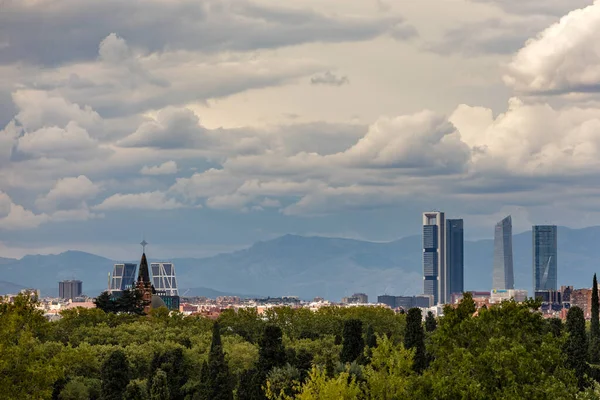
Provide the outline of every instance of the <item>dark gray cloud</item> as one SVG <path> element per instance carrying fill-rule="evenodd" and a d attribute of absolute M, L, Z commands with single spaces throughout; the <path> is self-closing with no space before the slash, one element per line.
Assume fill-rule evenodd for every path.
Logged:
<path fill-rule="evenodd" d="M 246 0 L 225 0 L 147 1 L 95 0 L 83 2 L 76 0 L 66 0 L 58 2 L 26 2 L 19 0 L 5 0 L 0 18 L 0 63 L 11 63 L 23 61 L 46 65 L 54 65 L 76 60 L 96 59 L 98 43 L 113 32 L 125 38 L 131 46 L 153 52 L 165 50 L 197 50 L 205 52 L 238 51 L 281 47 L 315 41 L 324 42 L 341 42 L 367 40 L 383 34 L 389 34 L 401 40 L 414 36 L 416 30 L 398 17 L 382 16 L 375 18 L 328 16 L 309 9 L 270 7 L 256 4 Z"/>
<path fill-rule="evenodd" d="M 341 86 L 345 84 L 349 84 L 349 79 L 345 76 L 338 76 L 334 74 L 330 71 L 326 71 L 325 73 L 316 75 L 311 78 L 310 82 L 314 85 L 322 85 L 337 86 Z"/>
<path fill-rule="evenodd" d="M 570 11 L 593 4 L 593 0 L 470 0 L 474 2 L 492 4 L 497 6 L 507 13 L 522 15 L 547 15 L 559 17 L 566 14 Z"/>

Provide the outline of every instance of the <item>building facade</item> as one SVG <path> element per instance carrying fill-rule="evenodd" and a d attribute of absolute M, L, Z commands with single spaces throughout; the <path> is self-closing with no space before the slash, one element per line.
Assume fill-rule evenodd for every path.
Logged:
<path fill-rule="evenodd" d="M 137 264 L 133 263 L 120 263 L 114 265 L 113 271 L 109 280 L 109 292 L 118 291 L 122 291 L 133 288 L 135 285 L 136 274 Z"/>
<path fill-rule="evenodd" d="M 535 291 L 557 291 L 557 226 L 553 225 L 539 225 L 532 227 L 533 263 L 533 282 Z"/>
<path fill-rule="evenodd" d="M 179 296 L 177 281 L 175 273 L 175 267 L 173 263 L 167 262 L 153 262 L 151 265 L 152 277 L 153 285 L 157 292 L 158 293 L 165 296 Z"/>
<path fill-rule="evenodd" d="M 82 287 L 82 281 L 78 280 L 67 280 L 59 282 L 59 297 L 68 300 L 72 300 L 77 297 L 81 296 L 83 292 Z"/>
<path fill-rule="evenodd" d="M 446 219 L 445 242 L 446 266 L 447 273 L 448 289 L 446 297 L 446 302 L 450 302 L 452 294 L 462 293 L 464 290 L 464 228 L 462 219 Z"/>
<path fill-rule="evenodd" d="M 444 212 L 427 212 L 423 214 L 423 271 L 424 287 L 423 294 L 433 296 L 434 305 L 447 303 L 447 282 L 445 250 L 445 219 Z"/>
<path fill-rule="evenodd" d="M 513 253 L 512 244 L 512 216 L 508 216 L 496 224 L 495 228 L 494 243 L 493 280 L 492 290 L 514 290 Z"/>

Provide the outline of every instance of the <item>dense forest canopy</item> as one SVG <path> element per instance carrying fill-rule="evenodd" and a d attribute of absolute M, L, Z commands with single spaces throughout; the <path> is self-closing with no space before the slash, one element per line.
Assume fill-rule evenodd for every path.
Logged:
<path fill-rule="evenodd" d="M 383 307 L 326 307 L 314 312 L 307 309 L 273 308 L 259 316 L 255 309 L 225 310 L 216 321 L 200 317 L 170 313 L 164 308 L 153 310 L 149 315 L 88 309 L 65 310 L 60 321 L 48 322 L 36 307 L 36 300 L 24 295 L 0 303 L 0 399 L 159 399 L 163 400 L 230 399 L 382 399 L 600 399 L 597 368 L 599 333 L 595 320 L 592 329 L 587 330 L 581 309 L 570 309 L 566 323 L 556 319 L 544 319 L 537 309 L 540 305 L 532 300 L 520 304 L 510 300 L 478 311 L 467 293 L 457 307 L 445 307 L 445 316 L 437 319 L 414 308 L 402 315 Z"/>

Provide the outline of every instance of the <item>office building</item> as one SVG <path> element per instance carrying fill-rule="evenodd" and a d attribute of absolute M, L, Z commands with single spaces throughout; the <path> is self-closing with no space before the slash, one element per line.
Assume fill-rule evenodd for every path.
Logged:
<path fill-rule="evenodd" d="M 120 263 L 118 264 L 114 264 L 113 272 L 109 280 L 109 292 L 122 291 L 134 287 L 136 274 L 137 264 L 133 263 Z"/>
<path fill-rule="evenodd" d="M 379 297 L 378 295 L 377 302 L 379 304 L 384 304 L 388 306 L 393 309 L 394 307 L 395 309 L 395 296 L 387 295 L 380 295 Z"/>
<path fill-rule="evenodd" d="M 558 304 L 562 304 L 562 292 L 555 290 L 536 290 L 534 293 L 534 298 L 544 303 Z"/>
<path fill-rule="evenodd" d="M 527 298 L 528 293 L 526 290 L 504 289 L 493 289 L 490 296 L 490 303 L 499 303 L 503 301 L 513 299 L 517 302 L 524 302 Z"/>
<path fill-rule="evenodd" d="M 435 212 L 427 212 L 423 214 L 423 262 L 424 284 L 424 294 L 433 296 L 434 305 L 441 304 L 446 304 L 450 302 L 453 293 L 462 293 L 464 289 L 464 228 L 462 219 L 445 219 L 444 212 Z"/>
<path fill-rule="evenodd" d="M 446 297 L 446 302 L 450 302 L 450 299 L 453 294 L 462 293 L 464 290 L 464 231 L 462 219 L 446 219 L 445 243 L 446 269 L 448 274 L 447 279 L 449 288 Z"/>
<path fill-rule="evenodd" d="M 401 308 L 405 310 L 409 310 L 411 308 L 428 308 L 433 306 L 433 297 L 430 295 L 404 296 L 396 296 L 384 295 L 382 296 L 378 296 L 378 303 L 387 305 L 391 308 Z"/>
<path fill-rule="evenodd" d="M 499 290 L 514 290 L 513 253 L 512 246 L 512 221 L 511 216 L 508 216 L 496 224 L 495 228 L 494 243 L 493 280 L 492 289 Z"/>
<path fill-rule="evenodd" d="M 348 304 L 368 304 L 368 297 L 366 294 L 362 293 L 356 293 L 351 296 L 345 297 L 342 298 L 341 303 Z"/>
<path fill-rule="evenodd" d="M 153 285 L 157 292 L 158 293 L 165 296 L 178 296 L 178 287 L 175 272 L 175 267 L 173 263 L 163 262 L 151 262 L 152 279 Z"/>
<path fill-rule="evenodd" d="M 534 289 L 536 292 L 541 291 L 557 291 L 557 226 L 553 225 L 540 225 L 532 227 L 533 261 L 533 275 Z"/>
<path fill-rule="evenodd" d="M 59 297 L 63 299 L 69 300 L 73 300 L 74 298 L 79 297 L 83 293 L 82 288 L 82 281 L 78 280 L 67 280 L 59 282 Z"/>
<path fill-rule="evenodd" d="M 434 305 L 447 303 L 446 259 L 445 256 L 445 217 L 443 212 L 427 212 L 423 214 L 423 263 L 424 285 L 424 294 L 433 296 Z"/>

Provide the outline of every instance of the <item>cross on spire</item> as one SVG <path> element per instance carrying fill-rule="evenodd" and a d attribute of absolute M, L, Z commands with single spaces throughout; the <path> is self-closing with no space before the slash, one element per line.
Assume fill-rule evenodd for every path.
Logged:
<path fill-rule="evenodd" d="M 145 253 L 145 248 L 147 244 L 148 246 L 148 244 L 145 240 L 145 239 L 139 244 L 141 245 L 143 249 L 143 253 Z"/>

